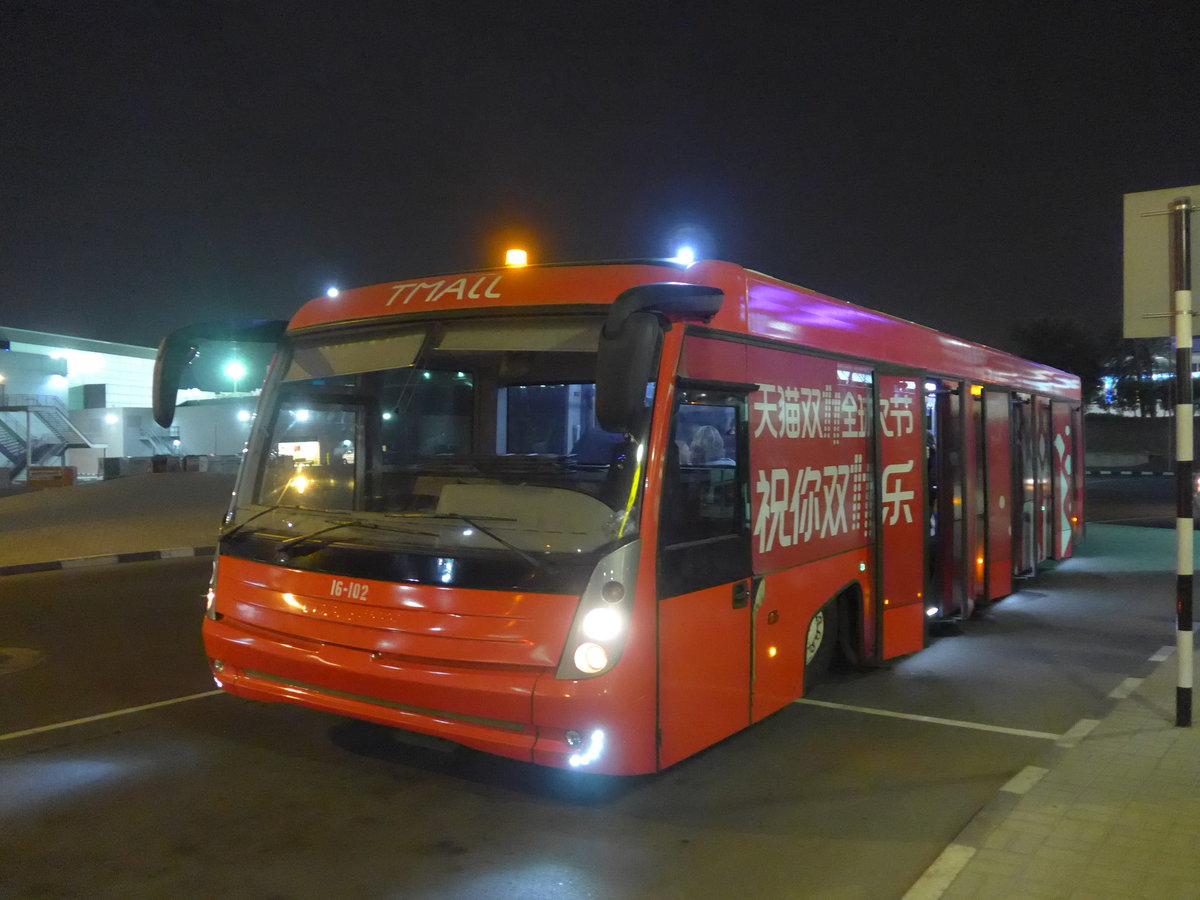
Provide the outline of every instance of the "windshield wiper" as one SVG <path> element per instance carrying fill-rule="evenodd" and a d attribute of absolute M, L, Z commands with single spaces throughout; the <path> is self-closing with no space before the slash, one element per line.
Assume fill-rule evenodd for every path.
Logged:
<path fill-rule="evenodd" d="M 495 533 L 494 531 L 479 523 L 478 519 L 459 513 L 406 513 L 399 516 L 427 519 L 455 519 L 461 521 L 484 534 L 535 567 L 552 574 L 557 572 L 557 567 L 548 561 L 536 557 Z M 503 518 L 499 521 L 514 521 L 516 520 Z"/>
<path fill-rule="evenodd" d="M 329 543 L 328 539 L 320 541 L 310 550 L 303 554 L 292 552 L 295 547 L 310 541 L 319 536 L 347 527 L 357 527 L 373 530 L 379 530 L 402 534 L 416 534 L 428 537 L 436 537 L 435 533 L 423 531 L 415 531 L 411 529 L 391 528 L 382 525 L 361 520 L 344 520 L 328 524 L 305 534 L 282 541 L 277 548 L 282 552 L 292 557 L 308 555 Z"/>
<path fill-rule="evenodd" d="M 276 504 L 263 509 L 239 523 L 231 526 L 220 532 L 219 539 L 224 540 L 231 539 L 252 522 L 269 513 L 283 508 L 283 504 Z"/>

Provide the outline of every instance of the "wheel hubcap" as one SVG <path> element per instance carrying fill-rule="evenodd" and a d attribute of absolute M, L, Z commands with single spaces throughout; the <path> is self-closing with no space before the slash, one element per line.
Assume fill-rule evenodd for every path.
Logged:
<path fill-rule="evenodd" d="M 811 620 L 808 629 L 806 647 L 806 664 L 811 662 L 817 653 L 823 642 L 825 629 L 824 611 L 818 611 Z"/>

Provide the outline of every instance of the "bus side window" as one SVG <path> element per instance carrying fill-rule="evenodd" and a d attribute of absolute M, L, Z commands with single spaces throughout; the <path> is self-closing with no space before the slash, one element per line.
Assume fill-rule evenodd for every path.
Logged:
<path fill-rule="evenodd" d="M 736 438 L 737 408 L 725 406 L 692 405 L 680 407 L 677 413 L 672 444 L 668 446 L 664 478 L 662 524 L 664 540 L 668 543 L 682 543 L 738 534 L 740 526 L 736 457 L 737 440 L 726 440 L 727 435 Z"/>

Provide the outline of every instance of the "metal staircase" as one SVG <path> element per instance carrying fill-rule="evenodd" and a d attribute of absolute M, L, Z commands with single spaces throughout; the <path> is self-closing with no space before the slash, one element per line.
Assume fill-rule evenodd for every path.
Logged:
<path fill-rule="evenodd" d="M 23 468 L 26 457 L 26 442 L 4 419 L 0 417 L 0 455 L 7 459 L 10 466 L 15 466 L 19 462 Z"/>
<path fill-rule="evenodd" d="M 144 431 L 139 436 L 140 440 L 150 448 L 152 455 L 178 455 L 180 451 L 177 442 L 180 435 L 179 426 L 173 426 L 163 431 L 155 433 Z"/>
<path fill-rule="evenodd" d="M 55 457 L 62 458 L 68 449 L 93 447 L 93 443 L 71 423 L 61 402 L 56 397 L 37 395 L 9 395 L 0 410 L 0 455 L 8 462 L 10 469 L 9 478 L 15 479 L 26 470 L 27 465 L 37 465 Z M 32 425 L 34 419 L 39 423 L 38 433 L 34 435 Z"/>

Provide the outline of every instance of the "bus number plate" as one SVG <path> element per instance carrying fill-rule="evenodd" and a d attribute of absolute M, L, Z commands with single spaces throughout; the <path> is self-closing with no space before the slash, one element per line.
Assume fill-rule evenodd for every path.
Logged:
<path fill-rule="evenodd" d="M 365 583 L 335 578 L 331 580 L 330 595 L 334 598 L 343 598 L 355 600 L 364 600 L 368 597 L 369 585 Z"/>

